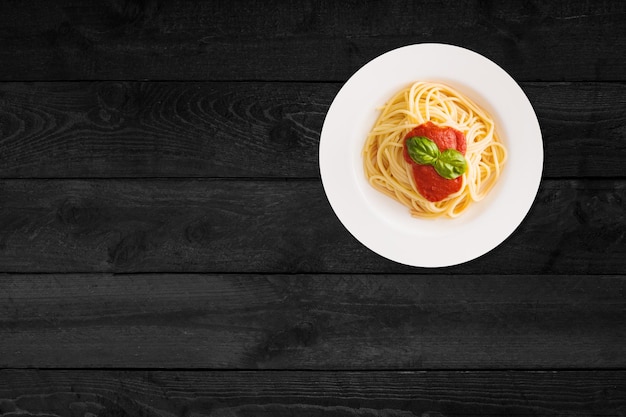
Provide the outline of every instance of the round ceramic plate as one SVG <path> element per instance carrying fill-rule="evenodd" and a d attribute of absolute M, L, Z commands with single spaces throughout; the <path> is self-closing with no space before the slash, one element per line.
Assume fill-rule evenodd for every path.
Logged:
<path fill-rule="evenodd" d="M 444 267 L 470 261 L 490 251 L 506 239 L 521 223 L 534 201 L 541 179 L 543 163 L 543 144 L 538 120 L 529 101 L 517 83 L 503 69 L 483 56 L 464 48 L 441 44 L 418 44 L 399 48 L 386 53 L 369 62 L 355 73 L 343 86 L 332 103 L 324 122 L 320 137 L 319 158 L 321 178 L 328 200 L 339 219 L 351 234 L 364 245 L 380 255 L 406 265 L 425 267 Z M 381 106 L 399 90 L 419 80 L 445 83 L 466 95 L 490 113 L 497 124 L 496 130 L 508 151 L 508 159 L 498 183 L 484 200 L 472 204 L 469 209 L 457 218 L 420 219 L 410 216 L 408 208 L 372 188 L 364 176 L 361 152 L 367 135 L 374 124 Z"/>

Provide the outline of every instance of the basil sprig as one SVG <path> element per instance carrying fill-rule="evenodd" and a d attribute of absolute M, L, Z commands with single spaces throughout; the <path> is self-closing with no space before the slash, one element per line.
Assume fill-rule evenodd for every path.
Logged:
<path fill-rule="evenodd" d="M 435 142 L 424 136 L 415 136 L 407 139 L 406 144 L 408 153 L 412 160 L 421 165 L 432 165 L 437 173 L 442 177 L 448 179 L 454 179 L 466 172 L 467 168 L 467 162 L 462 153 L 454 149 L 447 149 L 442 152 L 440 152 Z"/>

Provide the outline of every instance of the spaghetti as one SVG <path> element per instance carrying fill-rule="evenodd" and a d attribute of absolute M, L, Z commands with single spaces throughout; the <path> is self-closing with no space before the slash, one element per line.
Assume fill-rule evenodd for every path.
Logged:
<path fill-rule="evenodd" d="M 365 175 L 373 187 L 408 207 L 412 216 L 420 217 L 456 217 L 463 213 L 472 203 L 482 200 L 497 182 L 507 157 L 506 149 L 497 136 L 493 119 L 483 110 L 468 98 L 447 85 L 430 82 L 418 82 L 400 91 L 386 103 L 368 136 L 362 151 Z M 406 159 L 405 140 L 408 134 L 428 122 L 443 128 L 452 128 L 466 136 L 463 152 L 467 163 L 467 170 L 455 180 L 459 183 L 458 190 L 436 201 L 427 198 L 418 191 L 412 165 Z"/>

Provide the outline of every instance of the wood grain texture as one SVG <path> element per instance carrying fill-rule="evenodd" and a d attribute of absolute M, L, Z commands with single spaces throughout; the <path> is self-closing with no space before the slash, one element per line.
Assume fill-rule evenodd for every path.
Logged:
<path fill-rule="evenodd" d="M 270 2 L 226 1 L 210 2 L 182 1 L 84 1 L 79 3 L 59 0 L 39 3 L 37 8 L 23 2 L 5 1 L 0 8 L 0 62 L 0 80 L 53 80 L 86 79 L 305 80 L 343 81 L 367 61 L 388 50 L 413 43 L 434 42 L 461 44 L 487 56 L 520 80 L 624 80 L 626 62 L 615 58 L 616 52 L 626 49 L 625 6 L 623 2 L 595 2 L 577 1 L 508 3 L 439 1 L 399 2 L 305 1 L 297 4 L 283 0 Z"/>
<path fill-rule="evenodd" d="M 89 83 L 62 82 L 58 83 L 0 83 L 0 175 L 4 177 L 218 177 L 318 177 L 318 152 L 319 136 L 324 118 L 339 85 L 332 84 L 264 83 L 171 83 L 111 82 Z"/>
<path fill-rule="evenodd" d="M 347 373 L 325 372 L 178 372 L 0 371 L 0 416 L 7 417 L 17 415 L 27 417 L 44 415 L 52 417 L 99 416 L 233 416 L 292 416 L 427 417 L 503 415 L 516 416 L 622 416 L 626 410 L 626 376 L 623 371 L 607 372 L 416 372 Z"/>
<path fill-rule="evenodd" d="M 18 178 L 23 177 L 81 178 L 100 177 L 270 177 L 319 178 L 318 153 L 319 137 L 327 110 L 341 85 L 324 83 L 84 82 L 58 82 L 54 83 L 0 83 L 0 177 Z M 626 177 L 626 103 L 626 85 L 617 83 L 523 83 L 522 87 L 535 107 L 543 133 L 545 153 L 544 176 L 548 178 L 589 176 L 598 177 Z"/>
<path fill-rule="evenodd" d="M 625 368 L 626 361 L 626 276 L 622 275 L 531 275 L 370 275 L 144 274 L 137 275 L 79 274 L 0 275 L 0 367 L 123 368 L 332 369 L 508 369 Z"/>
<path fill-rule="evenodd" d="M 318 180 L 211 180 L 162 179 L 150 180 L 0 180 L 0 194 L 4 202 L 0 208 L 0 272 L 283 272 L 287 273 L 364 272 L 407 272 L 428 273 L 432 270 L 406 267 L 384 259 L 365 248 L 345 230 L 333 213 Z M 625 219 L 626 185 L 623 181 L 603 180 L 546 180 L 542 184 L 535 202 L 525 221 L 503 244 L 477 260 L 441 270 L 447 273 L 563 273 L 622 274 L 626 268 Z"/>

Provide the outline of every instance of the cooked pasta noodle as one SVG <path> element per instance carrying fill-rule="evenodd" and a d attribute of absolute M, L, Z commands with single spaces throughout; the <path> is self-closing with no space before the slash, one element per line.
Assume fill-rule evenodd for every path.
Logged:
<path fill-rule="evenodd" d="M 385 104 L 375 124 L 367 137 L 362 153 L 365 174 L 369 182 L 374 188 L 395 199 L 409 208 L 411 215 L 418 217 L 457 217 L 473 203 L 482 200 L 497 182 L 507 157 L 507 150 L 497 136 L 493 120 L 486 112 L 465 96 L 447 85 L 430 82 L 417 82 L 401 90 Z M 429 201 L 417 191 L 411 165 L 403 157 L 404 138 L 414 128 L 429 121 L 441 127 L 451 127 L 463 133 L 467 144 L 465 155 L 467 170 L 462 176 L 462 182 L 459 190 L 439 201 Z"/>

